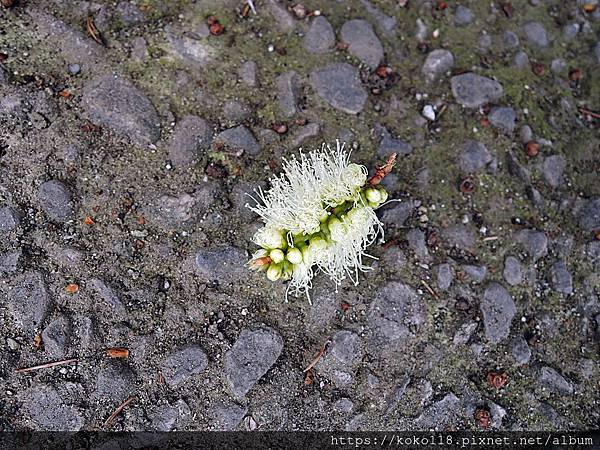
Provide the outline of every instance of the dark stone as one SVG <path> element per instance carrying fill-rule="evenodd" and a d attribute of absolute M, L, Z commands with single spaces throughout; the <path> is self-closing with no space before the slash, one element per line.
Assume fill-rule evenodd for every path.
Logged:
<path fill-rule="evenodd" d="M 11 231 L 18 227 L 20 222 L 19 214 L 11 207 L 6 206 L 0 208 L 0 233 L 6 233 Z"/>
<path fill-rule="evenodd" d="M 35 424 L 34 430 L 45 431 L 58 431 L 62 432 L 71 431 L 77 431 L 81 430 L 84 424 L 84 420 L 79 410 L 73 406 L 66 405 L 57 391 L 54 387 L 47 385 L 38 385 L 31 388 L 25 393 L 23 405 L 23 410 L 32 420 Z"/>
<path fill-rule="evenodd" d="M 499 129 L 505 133 L 510 134 L 514 131 L 516 124 L 517 117 L 514 109 L 510 107 L 493 107 L 488 115 L 491 125 Z"/>
<path fill-rule="evenodd" d="M 225 375 L 232 393 L 237 397 L 243 397 L 271 367 L 276 361 L 281 353 L 283 346 L 283 340 L 277 331 L 265 326 L 255 330 L 246 329 L 242 332 L 233 346 L 225 355 Z"/>
<path fill-rule="evenodd" d="M 455 272 L 452 266 L 448 263 L 444 263 L 438 265 L 434 267 L 434 274 L 435 272 L 438 287 L 443 290 L 447 290 L 451 285 L 454 278 Z"/>
<path fill-rule="evenodd" d="M 100 279 L 93 279 L 89 281 L 91 287 L 100 298 L 100 308 L 106 311 L 116 319 L 124 319 L 127 315 L 127 311 L 125 307 L 113 290 L 113 289 Z"/>
<path fill-rule="evenodd" d="M 206 281 L 218 280 L 219 283 L 226 284 L 233 283 L 237 280 L 243 279 L 249 276 L 248 271 L 245 266 L 247 260 L 247 256 L 245 252 L 238 248 L 230 246 L 223 246 L 214 248 L 201 250 L 196 254 L 195 263 L 198 274 Z"/>
<path fill-rule="evenodd" d="M 407 285 L 397 282 L 389 282 L 378 290 L 374 299 L 369 308 L 368 317 L 368 324 L 374 339 L 375 344 L 401 346 L 406 340 L 415 336 L 419 329 L 424 324 L 426 317 L 425 306 L 422 299 Z"/>
<path fill-rule="evenodd" d="M 527 342 L 523 337 L 519 336 L 514 339 L 512 343 L 511 350 L 513 356 L 518 364 L 521 365 L 527 364 L 530 360 L 532 352 Z"/>
<path fill-rule="evenodd" d="M 181 426 L 182 422 L 191 415 L 191 411 L 185 400 L 179 400 L 173 405 L 168 404 L 159 406 L 150 417 L 152 424 L 152 429 L 161 432 L 172 431 L 177 426 Z"/>
<path fill-rule="evenodd" d="M 563 155 L 553 155 L 546 158 L 543 163 L 542 170 L 543 175 L 545 180 L 551 187 L 555 189 L 559 187 L 562 183 L 563 173 L 566 167 L 566 161 Z"/>
<path fill-rule="evenodd" d="M 35 330 L 40 327 L 50 308 L 51 301 L 42 274 L 38 272 L 29 272 L 16 279 L 16 284 L 8 289 L 8 308 L 14 319 L 28 335 L 35 335 Z"/>
<path fill-rule="evenodd" d="M 600 230 L 600 196 L 592 199 L 586 200 L 583 205 L 578 214 L 578 222 L 580 227 L 584 230 L 590 232 L 596 231 Z"/>
<path fill-rule="evenodd" d="M 314 70 L 310 75 L 310 81 L 313 87 L 321 98 L 335 108 L 350 114 L 357 114 L 363 110 L 367 98 L 367 94 L 361 83 L 357 69 L 349 64 L 345 63 L 336 63 Z"/>
<path fill-rule="evenodd" d="M 435 49 L 429 53 L 421 70 L 427 82 L 432 82 L 440 78 L 454 67 L 455 60 L 453 55 L 450 51 L 443 49 Z"/>
<path fill-rule="evenodd" d="M 551 392 L 560 395 L 572 395 L 574 392 L 573 384 L 552 368 L 546 366 L 541 368 L 538 381 L 541 386 L 547 389 Z"/>
<path fill-rule="evenodd" d="M 478 283 L 482 282 L 485 278 L 487 274 L 487 269 L 485 266 L 467 265 L 461 265 L 461 269 L 467 277 L 471 281 Z"/>
<path fill-rule="evenodd" d="M 279 108 L 285 117 L 292 117 L 300 112 L 298 105 L 298 100 L 301 90 L 301 80 L 298 74 L 294 71 L 288 71 L 277 77 L 276 81 L 277 93 L 277 97 Z"/>
<path fill-rule="evenodd" d="M 544 232 L 532 229 L 525 229 L 516 233 L 514 240 L 523 246 L 529 254 L 534 262 L 536 262 L 547 254 L 548 239 Z"/>
<path fill-rule="evenodd" d="M 116 9 L 123 23 L 127 25 L 134 25 L 139 23 L 144 22 L 145 18 L 142 12 L 139 7 L 127 1 L 122 1 L 117 4 Z"/>
<path fill-rule="evenodd" d="M 460 419 L 462 407 L 460 400 L 454 394 L 449 393 L 442 399 L 428 407 L 415 421 L 414 428 L 418 430 L 428 430 L 433 429 L 439 431 L 455 427 Z"/>
<path fill-rule="evenodd" d="M 458 160 L 458 167 L 465 173 L 473 173 L 483 168 L 492 161 L 492 156 L 484 144 L 473 140 L 467 140 L 463 145 Z"/>
<path fill-rule="evenodd" d="M 50 323 L 42 332 L 42 341 L 44 346 L 44 350 L 47 355 L 53 358 L 59 358 L 66 355 L 69 347 L 72 333 L 72 329 L 70 323 L 66 318 L 61 316 Z"/>
<path fill-rule="evenodd" d="M 130 82 L 118 77 L 106 75 L 94 79 L 85 86 L 82 97 L 82 105 L 92 122 L 106 127 L 123 136 L 130 138 L 133 143 L 143 146 L 156 142 L 160 136 L 160 120 L 155 108 L 147 97 Z"/>
<path fill-rule="evenodd" d="M 392 226 L 401 227 L 412 214 L 416 207 L 415 203 L 411 200 L 405 200 L 407 201 L 394 202 L 387 206 L 382 210 L 381 219 L 384 224 Z"/>
<path fill-rule="evenodd" d="M 257 82 L 257 64 L 253 61 L 247 61 L 242 64 L 238 70 L 238 76 L 244 84 L 250 87 L 256 87 L 258 83 Z"/>
<path fill-rule="evenodd" d="M 216 431 L 230 431 L 235 429 L 246 415 L 248 411 L 248 409 L 235 403 L 225 402 L 224 404 L 220 403 L 211 407 L 209 411 L 209 415 L 212 419 L 212 425 Z"/>
<path fill-rule="evenodd" d="M 449 246 L 458 248 L 464 250 L 472 249 L 475 244 L 475 234 L 471 228 L 459 223 L 458 225 L 452 225 L 442 230 L 441 235 L 443 242 Z"/>
<path fill-rule="evenodd" d="M 202 154 L 210 149 L 212 134 L 212 126 L 206 121 L 196 116 L 186 116 L 177 124 L 169 143 L 169 160 L 177 167 L 190 167 L 196 162 Z"/>
<path fill-rule="evenodd" d="M 230 125 L 236 125 L 241 123 L 249 119 L 252 113 L 250 108 L 244 104 L 237 101 L 227 101 L 223 107 L 223 114 L 225 118 Z"/>
<path fill-rule="evenodd" d="M 514 32 L 507 30 L 503 32 L 503 39 L 504 47 L 508 49 L 518 48 L 520 42 L 518 37 Z"/>
<path fill-rule="evenodd" d="M 425 263 L 429 262 L 431 258 L 425 241 L 425 234 L 422 230 L 418 229 L 411 229 L 406 235 L 409 247 L 412 250 L 419 261 Z"/>
<path fill-rule="evenodd" d="M 472 11 L 468 8 L 462 5 L 458 5 L 455 12 L 454 21 L 454 26 L 466 26 L 470 24 L 474 19 L 474 15 Z"/>
<path fill-rule="evenodd" d="M 519 285 L 522 281 L 522 272 L 521 265 L 519 261 L 516 257 L 512 256 L 508 256 L 505 260 L 504 265 L 503 276 L 505 280 L 509 285 L 514 286 Z"/>
<path fill-rule="evenodd" d="M 559 260 L 553 264 L 550 270 L 552 283 L 554 290 L 565 295 L 569 295 L 573 293 L 573 285 L 572 276 L 570 272 L 568 271 L 567 266 L 564 260 Z"/>
<path fill-rule="evenodd" d="M 493 344 L 497 344 L 506 338 L 510 331 L 511 322 L 516 312 L 516 308 L 513 299 L 506 289 L 498 283 L 493 282 L 488 285 L 480 302 L 480 306 L 483 316 L 484 326 L 486 338 Z"/>
<path fill-rule="evenodd" d="M 22 252 L 19 248 L 18 250 L 10 252 L 4 253 L 5 254 L 0 253 L 0 275 L 11 274 L 17 271 L 19 264 L 19 262 L 22 256 Z"/>
<path fill-rule="evenodd" d="M 355 19 L 345 22 L 341 29 L 341 37 L 342 41 L 348 44 L 348 52 L 360 60 L 372 69 L 376 69 L 382 60 L 384 55 L 383 47 L 369 22 L 361 19 Z"/>
<path fill-rule="evenodd" d="M 245 152 L 251 155 L 257 155 L 261 152 L 261 147 L 257 140 L 249 129 L 242 125 L 225 130 L 215 137 L 214 143 L 218 146 L 223 146 L 235 151 L 243 150 Z"/>
<path fill-rule="evenodd" d="M 413 149 L 412 145 L 400 139 L 393 137 L 389 131 L 383 126 L 375 127 L 376 131 L 381 137 L 377 151 L 378 157 L 387 158 L 390 154 L 395 153 L 399 156 L 403 156 L 412 153 Z"/>
<path fill-rule="evenodd" d="M 66 186 L 58 180 L 51 180 L 41 184 L 37 196 L 42 208 L 52 221 L 63 223 L 73 218 L 74 212 L 74 206 L 72 200 L 71 194 Z"/>
<path fill-rule="evenodd" d="M 331 50 L 335 45 L 335 34 L 333 28 L 327 19 L 323 16 L 317 16 L 312 22 L 310 27 L 303 40 L 303 46 L 308 52 L 317 54 L 321 53 L 325 53 Z"/>
<path fill-rule="evenodd" d="M 385 14 L 367 0 L 360 0 L 366 10 L 371 16 L 376 23 L 378 30 L 382 33 L 392 38 L 396 36 L 396 18 Z"/>
<path fill-rule="evenodd" d="M 135 378 L 133 373 L 128 365 L 121 361 L 108 361 L 106 365 L 99 371 L 96 381 L 96 395 L 107 398 L 113 401 L 118 402 L 123 401 L 135 392 Z"/>
<path fill-rule="evenodd" d="M 452 92 L 457 102 L 467 108 L 478 108 L 488 103 L 497 101 L 503 96 L 504 92 L 501 84 L 494 80 L 472 73 L 466 73 L 452 77 L 451 82 L 451 86 Z"/>
<path fill-rule="evenodd" d="M 162 366 L 161 372 L 166 382 L 169 386 L 174 387 L 205 370 L 208 364 L 208 360 L 204 352 L 198 346 L 188 346 L 177 351 L 168 356 Z"/>
<path fill-rule="evenodd" d="M 523 27 L 523 32 L 527 41 L 530 46 L 537 48 L 543 48 L 549 45 L 548 37 L 546 31 L 544 27 L 541 23 L 537 22 L 527 22 Z"/>

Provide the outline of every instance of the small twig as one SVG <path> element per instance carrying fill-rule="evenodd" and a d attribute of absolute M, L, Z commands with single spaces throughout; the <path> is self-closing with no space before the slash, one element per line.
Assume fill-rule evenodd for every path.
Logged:
<path fill-rule="evenodd" d="M 130 397 L 126 399 L 123 403 L 119 405 L 103 424 L 104 427 L 111 425 L 113 421 L 120 412 L 130 403 L 137 398 L 134 396 L 130 396 Z"/>
<path fill-rule="evenodd" d="M 312 369 L 318 362 L 321 359 L 325 352 L 330 342 L 329 339 L 322 347 L 310 364 L 303 371 L 303 373 L 305 373 Z"/>
<path fill-rule="evenodd" d="M 483 243 L 484 242 L 497 240 L 498 238 L 498 236 L 489 236 L 482 239 Z"/>
<path fill-rule="evenodd" d="M 100 35 L 99 31 L 95 25 L 92 16 L 88 16 L 86 22 L 86 27 L 88 32 L 93 39 L 99 44 L 103 46 L 104 46 L 104 43 Z"/>
<path fill-rule="evenodd" d="M 74 363 L 79 361 L 79 358 L 72 358 L 68 359 L 52 362 L 34 366 L 23 368 L 16 369 L 16 373 L 24 373 L 34 371 L 40 369 L 50 368 L 56 366 Z"/>
<path fill-rule="evenodd" d="M 437 293 L 432 289 L 426 281 L 421 279 L 421 282 L 426 289 L 434 298 L 439 299 L 439 297 Z"/>
<path fill-rule="evenodd" d="M 587 115 L 594 118 L 600 119 L 600 113 L 596 113 L 591 111 L 584 108 L 579 108 L 579 110 L 582 114 Z"/>

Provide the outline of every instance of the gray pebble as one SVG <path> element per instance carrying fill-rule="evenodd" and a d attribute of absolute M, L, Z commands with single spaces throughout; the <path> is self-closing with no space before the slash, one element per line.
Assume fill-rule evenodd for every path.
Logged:
<path fill-rule="evenodd" d="M 472 249 L 475 243 L 475 235 L 472 229 L 462 224 L 455 225 L 452 225 L 447 228 L 442 230 L 441 235 L 444 243 L 451 247 L 455 247 L 464 250 Z"/>
<path fill-rule="evenodd" d="M 304 142 L 309 139 L 317 136 L 320 134 L 321 128 L 318 123 L 310 123 L 298 128 L 294 133 L 292 141 L 292 145 L 295 149 L 301 147 Z"/>
<path fill-rule="evenodd" d="M 68 67 L 68 72 L 72 75 L 76 75 L 80 73 L 81 71 L 81 66 L 78 64 L 69 64 Z"/>
<path fill-rule="evenodd" d="M 348 52 L 360 60 L 372 69 L 376 68 L 382 60 L 384 56 L 384 52 L 383 47 L 372 27 L 370 23 L 365 20 L 360 19 L 356 19 L 345 22 L 341 29 L 341 37 L 342 41 L 348 44 Z"/>
<path fill-rule="evenodd" d="M 220 283 L 227 284 L 236 282 L 249 276 L 248 271 L 244 266 L 247 261 L 246 253 L 240 249 L 230 246 L 223 246 L 209 249 L 205 249 L 201 250 L 196 254 L 195 261 L 197 271 L 203 280 L 208 281 L 218 280 Z"/>
<path fill-rule="evenodd" d="M 492 156 L 484 144 L 473 140 L 466 140 L 462 146 L 457 163 L 458 166 L 463 173 L 474 173 L 483 168 L 492 161 Z"/>
<path fill-rule="evenodd" d="M 29 272 L 16 279 L 16 284 L 8 289 L 8 309 L 14 319 L 28 335 L 34 335 L 36 329 L 40 327 L 50 308 L 51 302 L 42 274 L 38 272 Z"/>
<path fill-rule="evenodd" d="M 269 327 L 264 326 L 254 330 L 247 329 L 241 332 L 237 340 L 232 347 L 226 354 L 224 359 L 225 375 L 232 393 L 237 397 L 242 397 L 258 382 L 273 365 L 279 357 L 283 348 L 283 340 L 277 331 Z"/>
<path fill-rule="evenodd" d="M 69 350 L 69 346 L 72 334 L 72 328 L 69 322 L 65 317 L 61 316 L 51 322 L 42 332 L 42 341 L 44 345 L 44 350 L 48 355 L 49 357 L 58 358 L 65 356 Z"/>
<path fill-rule="evenodd" d="M 280 110 L 285 117 L 292 117 L 300 112 L 298 105 L 298 100 L 301 90 L 301 80 L 298 74 L 294 71 L 288 71 L 277 77 L 276 81 L 277 93 L 277 99 Z"/>
<path fill-rule="evenodd" d="M 492 282 L 486 288 L 480 303 L 480 308 L 483 315 L 484 327 L 486 338 L 493 344 L 497 344 L 506 338 L 509 334 L 512 320 L 516 312 L 516 307 L 511 296 L 505 288 L 500 283 Z"/>
<path fill-rule="evenodd" d="M 527 251 L 532 258 L 533 262 L 537 262 L 541 258 L 547 254 L 548 240 L 546 235 L 544 232 L 532 229 L 525 229 L 516 233 L 515 238 L 516 242 L 520 243 Z"/>
<path fill-rule="evenodd" d="M 600 230 L 600 197 L 597 197 L 586 200 L 583 205 L 578 214 L 578 222 L 580 227 L 584 230 L 589 232 L 596 231 Z"/>
<path fill-rule="evenodd" d="M 168 356 L 162 366 L 161 372 L 167 384 L 173 387 L 178 385 L 186 381 L 194 375 L 199 374 L 205 370 L 208 364 L 208 360 L 204 352 L 197 346 L 191 345 L 176 351 Z"/>
<path fill-rule="evenodd" d="M 467 265 L 461 265 L 461 269 L 470 281 L 477 283 L 482 282 L 485 278 L 487 274 L 487 269 L 485 266 Z"/>
<path fill-rule="evenodd" d="M 238 70 L 238 76 L 244 84 L 250 87 L 256 87 L 258 83 L 257 82 L 257 64 L 253 61 L 247 61 L 242 64 Z"/>
<path fill-rule="evenodd" d="M 73 218 L 74 212 L 74 206 L 72 202 L 71 194 L 66 186 L 61 182 L 57 180 L 51 180 L 41 184 L 37 196 L 43 210 L 48 216 L 50 220 L 63 223 Z"/>
<path fill-rule="evenodd" d="M 415 292 L 412 288 L 407 285 L 397 282 L 389 282 L 378 290 L 374 300 L 369 306 L 368 321 L 375 346 L 386 345 L 402 346 L 406 340 L 413 337 L 425 322 L 426 314 L 424 302 Z"/>
<path fill-rule="evenodd" d="M 517 118 L 516 113 L 514 109 L 510 107 L 493 107 L 488 115 L 488 118 L 492 126 L 496 127 L 502 131 L 507 134 L 512 134 L 515 128 Z"/>
<path fill-rule="evenodd" d="M 156 142 L 160 136 L 160 121 L 156 110 L 148 98 L 130 82 L 118 77 L 106 75 L 94 79 L 84 86 L 81 104 L 93 123 L 107 127 L 121 135 L 129 138 L 138 145 L 146 145 Z"/>
<path fill-rule="evenodd" d="M 203 153 L 209 150 L 212 137 L 212 126 L 206 121 L 196 116 L 187 116 L 177 123 L 177 124 L 168 145 L 169 151 L 169 159 L 174 166 L 179 167 L 190 167 L 196 162 Z"/>
<path fill-rule="evenodd" d="M 427 82 L 432 82 L 442 77 L 447 72 L 453 68 L 455 62 L 453 54 L 450 51 L 442 49 L 437 49 L 430 52 L 427 57 L 421 70 Z"/>
<path fill-rule="evenodd" d="M 315 18 L 312 22 L 308 31 L 304 37 L 303 42 L 303 46 L 308 52 L 317 54 L 329 52 L 335 45 L 335 34 L 333 28 L 327 19 L 322 15 Z"/>
<path fill-rule="evenodd" d="M 122 361 L 108 361 L 104 367 L 99 370 L 96 381 L 96 395 L 107 398 L 113 401 L 118 402 L 123 401 L 135 392 L 135 377 L 128 364 Z"/>
<path fill-rule="evenodd" d="M 447 290 L 450 286 L 454 278 L 455 273 L 453 267 L 447 263 L 437 265 L 434 269 L 434 272 L 436 276 L 437 284 L 438 288 L 443 290 Z"/>
<path fill-rule="evenodd" d="M 573 284 L 572 277 L 570 273 L 564 260 L 560 260 L 553 264 L 550 270 L 552 283 L 554 290 L 558 292 L 563 294 L 568 295 L 573 293 Z"/>
<path fill-rule="evenodd" d="M 452 77 L 451 82 L 452 93 L 457 101 L 466 108 L 477 108 L 491 102 L 497 101 L 503 96 L 504 92 L 502 86 L 495 80 L 472 73 L 466 73 Z"/>
<path fill-rule="evenodd" d="M 392 135 L 384 126 L 376 126 L 375 129 L 376 135 L 382 136 L 377 150 L 378 157 L 387 158 L 392 153 L 396 153 L 397 155 L 402 156 L 412 153 L 413 149 L 411 144 L 401 139 L 392 136 Z"/>
<path fill-rule="evenodd" d="M 176 427 L 180 427 L 183 421 L 191 415 L 191 410 L 184 400 L 180 399 L 172 406 L 168 404 L 159 406 L 150 416 L 152 429 L 157 431 L 164 432 L 172 431 Z"/>
<path fill-rule="evenodd" d="M 54 387 L 47 385 L 35 385 L 25 393 L 22 410 L 30 417 L 34 423 L 34 430 L 45 431 L 59 431 L 61 432 L 72 431 L 72 432 L 81 430 L 84 424 L 84 419 L 80 411 L 75 407 L 70 405 L 66 405 L 57 391 Z"/>
<path fill-rule="evenodd" d="M 544 159 L 542 167 L 542 172 L 545 180 L 551 187 L 555 189 L 559 187 L 562 183 L 563 173 L 566 167 L 566 161 L 563 155 L 553 155 Z"/>
<path fill-rule="evenodd" d="M 513 49 L 518 47 L 520 42 L 518 36 L 513 32 L 508 30 L 504 31 L 502 38 L 503 40 L 504 47 L 508 49 Z"/>
<path fill-rule="evenodd" d="M 313 87 L 319 96 L 332 106 L 337 109 L 350 114 L 357 114 L 363 110 L 367 97 L 367 93 L 361 83 L 357 69 L 349 64 L 345 63 L 336 63 L 314 70 L 310 75 L 310 80 Z"/>
<path fill-rule="evenodd" d="M 260 153 L 261 149 L 260 145 L 252 133 L 247 127 L 242 125 L 232 128 L 223 131 L 215 137 L 214 144 L 224 146 L 233 151 L 237 151 L 242 150 L 251 155 L 256 155 Z"/>
<path fill-rule="evenodd" d="M 19 226 L 20 220 L 19 215 L 16 210 L 9 206 L 0 207 L 0 233 L 5 233 L 9 232 L 13 230 Z"/>
<path fill-rule="evenodd" d="M 425 263 L 429 262 L 431 258 L 425 241 L 425 234 L 422 230 L 412 228 L 406 235 L 408 242 L 409 247 L 414 253 L 418 260 Z"/>
<path fill-rule="evenodd" d="M 527 364 L 530 360 L 532 352 L 526 340 L 523 337 L 519 336 L 512 341 L 511 351 L 514 358 L 518 365 L 522 365 Z"/>
<path fill-rule="evenodd" d="M 515 55 L 513 59 L 513 63 L 515 67 L 522 69 L 530 68 L 530 61 L 528 55 L 524 51 L 520 51 L 515 54 Z"/>
<path fill-rule="evenodd" d="M 247 414 L 248 410 L 247 408 L 231 402 L 225 402 L 224 404 L 220 403 L 209 408 L 209 415 L 213 421 L 213 425 L 217 431 L 230 431 L 236 428 Z"/>
<path fill-rule="evenodd" d="M 574 391 L 573 384 L 555 370 L 552 368 L 545 366 L 540 369 L 539 378 L 538 380 L 539 384 L 552 392 L 561 395 L 572 395 Z"/>
<path fill-rule="evenodd" d="M 576 22 L 572 22 L 565 25 L 562 30 L 564 41 L 571 41 L 576 37 L 579 32 L 580 28 L 580 25 Z"/>
<path fill-rule="evenodd" d="M 455 12 L 454 19 L 454 26 L 466 26 L 470 24 L 474 19 L 474 15 L 472 11 L 468 8 L 462 5 L 458 5 Z"/>
<path fill-rule="evenodd" d="M 526 23 L 523 27 L 523 32 L 526 39 L 529 45 L 536 48 L 543 48 L 549 45 L 548 37 L 545 29 L 543 25 L 539 22 L 532 22 L 534 21 Z"/>
<path fill-rule="evenodd" d="M 509 285 L 514 286 L 519 285 L 522 281 L 522 272 L 521 265 L 518 259 L 513 256 L 508 256 L 505 260 L 504 265 L 503 276 L 505 280 Z"/>

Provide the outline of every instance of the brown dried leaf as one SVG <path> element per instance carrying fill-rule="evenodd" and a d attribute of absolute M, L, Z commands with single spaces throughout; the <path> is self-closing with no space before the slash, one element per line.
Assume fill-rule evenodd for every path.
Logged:
<path fill-rule="evenodd" d="M 125 348 L 116 347 L 114 348 L 109 348 L 105 350 L 106 357 L 107 356 L 111 358 L 127 358 L 129 355 L 129 350 Z"/>

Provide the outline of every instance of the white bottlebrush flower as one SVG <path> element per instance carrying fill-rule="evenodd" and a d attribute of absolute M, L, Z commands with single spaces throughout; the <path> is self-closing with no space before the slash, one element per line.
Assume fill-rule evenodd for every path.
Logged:
<path fill-rule="evenodd" d="M 383 228 L 375 213 L 375 209 L 387 199 L 387 193 L 378 184 L 393 166 L 395 155 L 390 158 L 385 166 L 377 169 L 376 175 L 367 181 L 367 169 L 349 161 L 349 154 L 338 140 L 335 150 L 324 143 L 320 149 L 284 161 L 281 175 L 271 179 L 271 187 L 265 192 L 258 188 L 256 205 L 248 207 L 260 215 L 265 224 L 254 236 L 254 241 L 262 250 L 254 254 L 249 264 L 251 268 L 266 269 L 268 278 L 274 281 L 280 278 L 291 280 L 288 289 L 297 294 L 301 292 L 308 294 L 315 273 L 322 271 L 337 285 L 348 276 L 357 284 L 359 272 L 370 269 L 363 262 L 363 257 L 368 256 L 366 250 L 379 236 L 383 241 Z"/>

